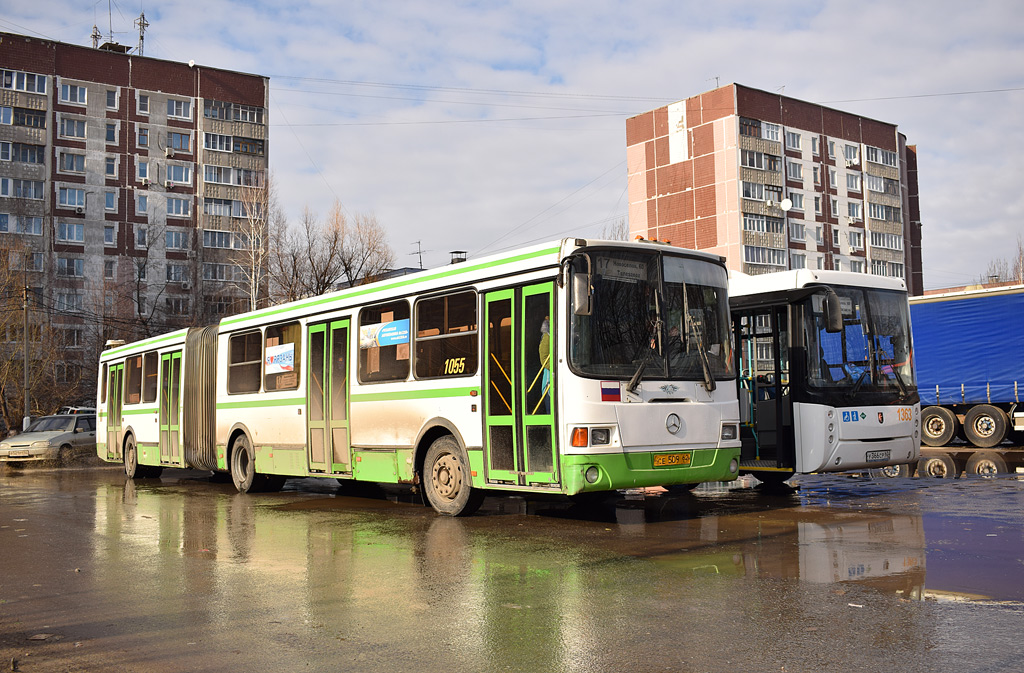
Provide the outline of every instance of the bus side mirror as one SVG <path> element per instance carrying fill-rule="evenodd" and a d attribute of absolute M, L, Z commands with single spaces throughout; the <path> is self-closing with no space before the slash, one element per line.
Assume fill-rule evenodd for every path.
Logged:
<path fill-rule="evenodd" d="M 830 289 L 826 295 L 824 300 L 824 304 L 826 324 L 826 333 L 840 333 L 843 329 L 843 320 L 840 299 L 836 293 Z"/>
<path fill-rule="evenodd" d="M 591 299 L 590 274 L 580 273 L 573 274 L 572 300 L 573 299 L 574 314 L 580 316 L 589 316 L 592 312 Z"/>

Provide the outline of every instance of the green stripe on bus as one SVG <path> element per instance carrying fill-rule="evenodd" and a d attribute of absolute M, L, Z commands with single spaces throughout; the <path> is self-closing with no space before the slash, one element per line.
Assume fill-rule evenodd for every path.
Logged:
<path fill-rule="evenodd" d="M 122 415 L 136 415 L 156 413 L 158 412 L 158 408 L 155 406 L 147 408 L 130 408 L 126 407 L 122 408 Z"/>
<path fill-rule="evenodd" d="M 437 389 L 414 391 L 401 391 L 378 393 L 352 394 L 349 401 L 356 402 L 425 399 L 469 396 L 474 393 L 479 394 L 478 389 L 474 387 L 462 388 Z"/>
<path fill-rule="evenodd" d="M 271 407 L 282 406 L 303 405 L 307 402 L 305 397 L 299 398 L 273 399 L 259 399 L 246 401 L 217 403 L 217 409 L 239 409 L 259 407 Z"/>
<path fill-rule="evenodd" d="M 386 291 L 417 283 L 426 282 L 494 267 L 558 253 L 561 247 L 555 247 L 534 252 L 517 255 L 489 263 L 482 263 L 468 266 L 460 264 L 457 269 L 426 273 L 413 274 L 393 283 L 380 286 L 373 284 L 357 289 L 320 297 L 301 303 L 266 309 L 254 313 L 241 315 L 223 319 L 219 324 L 225 326 L 237 323 L 265 319 L 276 314 L 311 308 L 327 303 L 361 296 L 367 294 Z"/>

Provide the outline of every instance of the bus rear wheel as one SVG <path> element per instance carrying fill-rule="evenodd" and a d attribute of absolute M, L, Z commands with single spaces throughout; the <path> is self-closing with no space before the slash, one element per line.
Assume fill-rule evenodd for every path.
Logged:
<path fill-rule="evenodd" d="M 235 439 L 230 456 L 230 471 L 233 483 L 240 493 L 259 492 L 260 480 L 255 470 L 255 455 L 251 443 L 243 433 Z"/>
<path fill-rule="evenodd" d="M 137 479 L 158 478 L 162 472 L 162 467 L 156 466 L 147 466 L 139 465 L 137 447 L 134 437 L 129 436 L 125 442 L 123 453 L 123 458 L 125 473 L 128 479 Z"/>
<path fill-rule="evenodd" d="M 473 513 L 482 503 L 483 493 L 471 486 L 471 477 L 468 459 L 465 452 L 451 434 L 436 439 L 428 449 L 425 460 L 423 480 L 425 494 L 430 505 L 440 514 L 450 516 L 465 516 Z"/>

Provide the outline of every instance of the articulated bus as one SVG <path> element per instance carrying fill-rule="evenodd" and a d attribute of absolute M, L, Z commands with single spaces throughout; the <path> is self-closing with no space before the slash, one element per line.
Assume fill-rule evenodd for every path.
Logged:
<path fill-rule="evenodd" d="M 216 325 L 181 330 L 128 345 L 112 344 L 101 354 L 97 412 L 101 426 L 98 456 L 124 465 L 128 478 L 157 477 L 165 466 L 229 473 L 239 492 L 278 490 L 289 476 L 411 484 L 440 514 L 469 514 L 479 505 L 485 490 L 577 494 L 650 486 L 682 485 L 736 479 L 740 449 L 735 363 L 729 319 L 727 273 L 721 257 L 652 243 L 566 239 L 228 317 Z"/>
<path fill-rule="evenodd" d="M 918 460 L 920 448 L 920 406 L 913 365 L 909 309 L 906 286 L 902 280 L 858 273 L 804 269 L 750 276 L 733 272 L 730 281 L 730 304 L 738 360 L 741 419 L 741 471 L 768 482 L 781 482 L 796 474 L 872 469 L 901 470 Z"/>

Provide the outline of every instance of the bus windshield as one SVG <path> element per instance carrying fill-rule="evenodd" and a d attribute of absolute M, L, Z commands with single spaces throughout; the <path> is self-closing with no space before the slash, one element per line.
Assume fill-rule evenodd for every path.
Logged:
<path fill-rule="evenodd" d="M 576 315 L 573 309 L 570 355 L 572 368 L 582 375 L 627 380 L 697 380 L 713 388 L 714 381 L 735 377 L 729 322 L 726 269 L 710 262 L 662 252 L 623 252 L 611 250 L 590 252 L 593 292 L 590 315 Z M 573 266 L 575 272 L 587 271 L 581 256 Z"/>
<path fill-rule="evenodd" d="M 830 334 L 825 329 L 824 294 L 816 294 L 807 299 L 805 328 L 807 336 L 808 387 L 822 391 L 836 392 L 851 398 L 861 393 L 887 393 L 906 403 L 916 397 L 917 389 L 913 366 L 909 311 L 906 294 L 899 291 L 833 286 L 840 299 L 843 318 L 843 330 Z"/>

